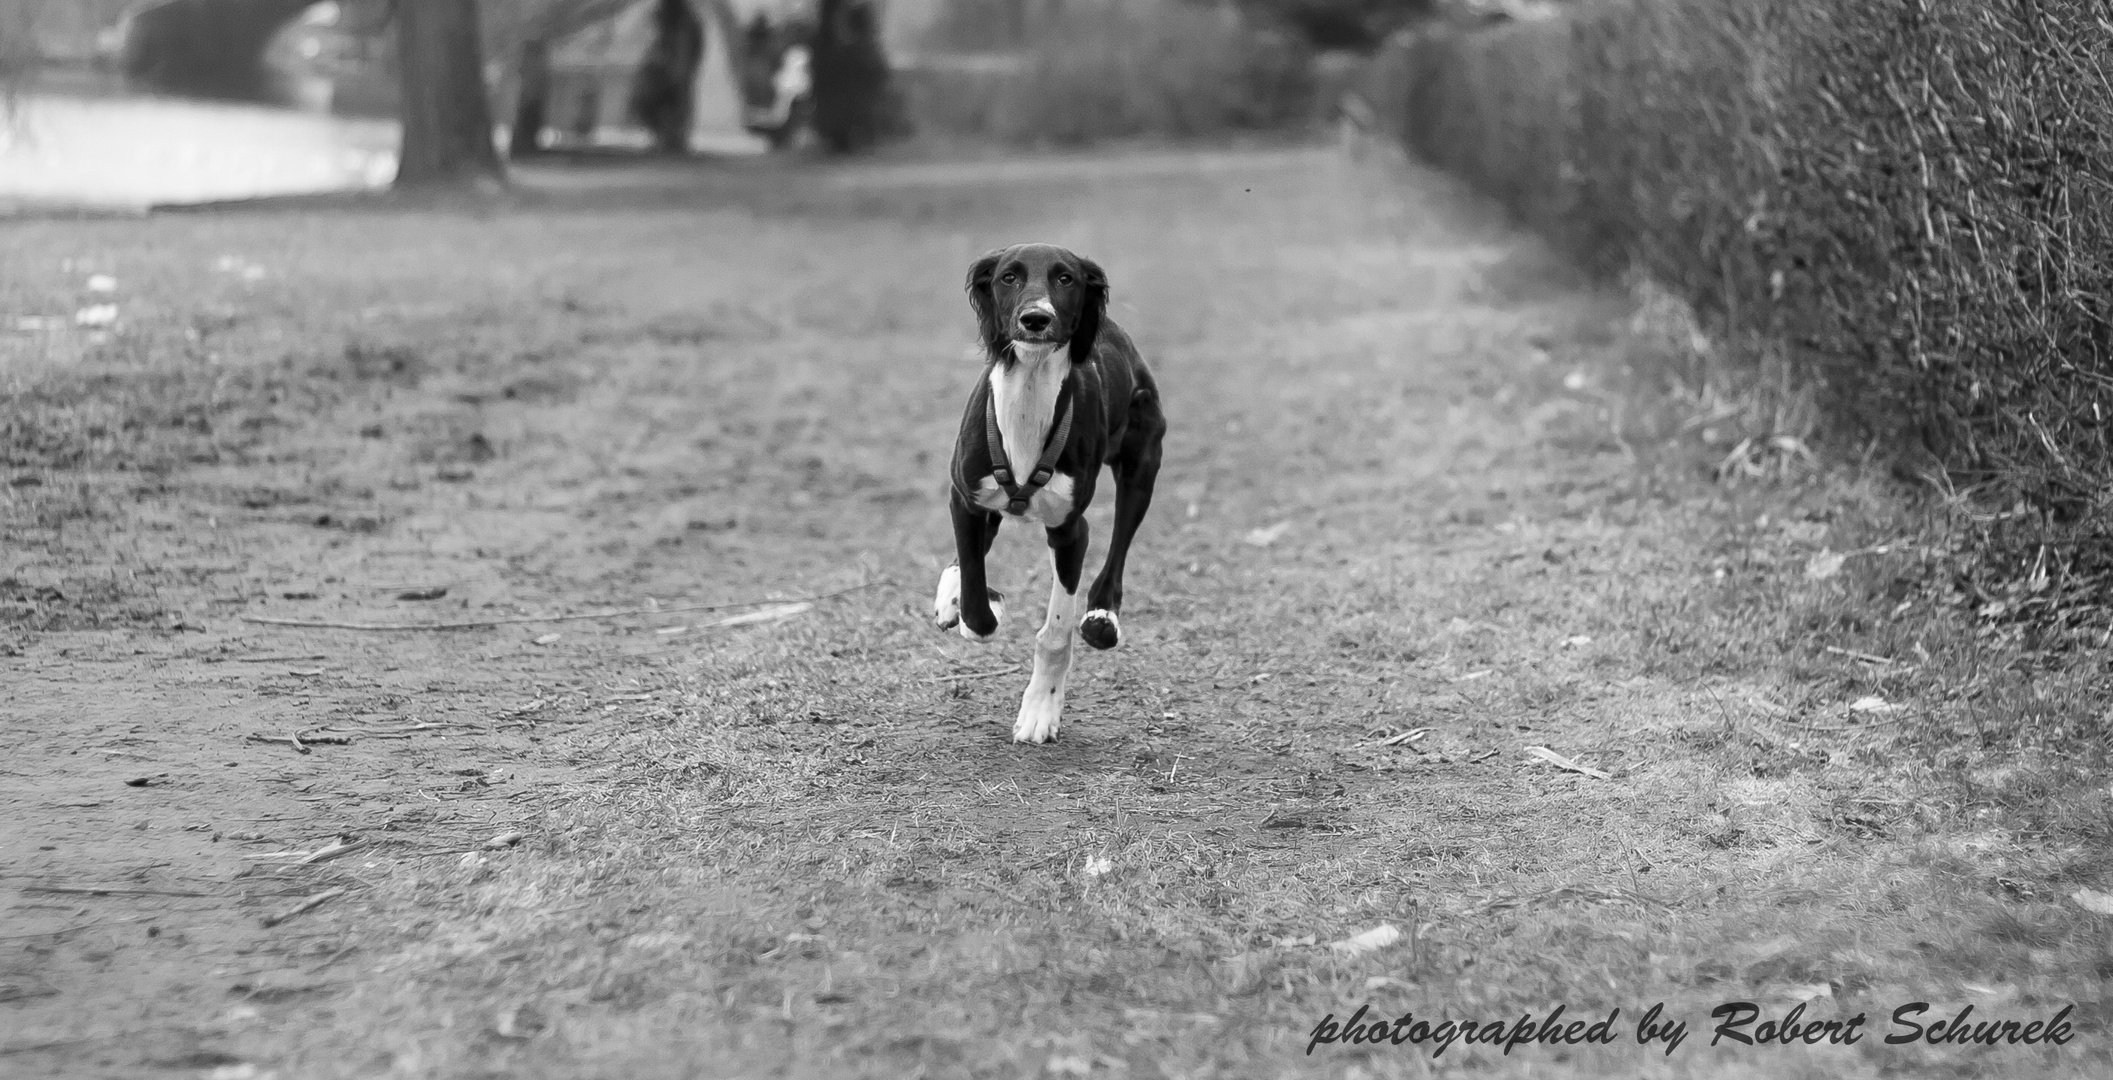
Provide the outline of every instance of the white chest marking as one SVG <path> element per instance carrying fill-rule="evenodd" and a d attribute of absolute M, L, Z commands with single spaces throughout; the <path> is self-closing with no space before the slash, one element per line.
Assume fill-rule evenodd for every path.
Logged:
<path fill-rule="evenodd" d="M 992 367 L 990 374 L 991 406 L 995 411 L 1001 440 L 1016 484 L 1025 483 L 1038 465 L 1055 420 L 1055 405 L 1062 387 L 1072 368 L 1067 344 L 1014 344 L 1014 363 Z M 1031 497 L 1025 517 L 1051 528 L 1061 523 L 1071 512 L 1073 480 L 1060 472 Z M 1004 510 L 1008 497 L 992 476 L 979 480 L 974 500 L 986 509 Z"/>
<path fill-rule="evenodd" d="M 1074 481 L 1071 476 L 1058 472 L 1046 485 L 1031 496 L 1026 513 L 1019 516 L 1050 528 L 1058 526 L 1068 517 L 1072 509 Z M 1005 512 L 1009 504 L 1009 497 L 993 476 L 987 475 L 979 480 L 973 499 L 976 504 L 990 511 Z"/>

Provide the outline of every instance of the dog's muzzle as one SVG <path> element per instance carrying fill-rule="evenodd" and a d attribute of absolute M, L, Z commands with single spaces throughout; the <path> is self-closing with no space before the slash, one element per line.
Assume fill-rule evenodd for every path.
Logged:
<path fill-rule="evenodd" d="M 1040 299 L 1024 307 L 1016 316 L 1016 323 L 1027 339 L 1037 339 L 1048 333 L 1055 324 L 1055 311 L 1047 299 Z"/>

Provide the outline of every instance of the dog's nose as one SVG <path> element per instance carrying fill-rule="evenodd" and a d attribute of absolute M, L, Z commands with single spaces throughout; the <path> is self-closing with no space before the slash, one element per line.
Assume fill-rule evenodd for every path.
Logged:
<path fill-rule="evenodd" d="M 1048 329 L 1053 320 L 1051 315 L 1040 311 L 1029 311 L 1019 315 L 1018 320 L 1021 327 L 1031 333 L 1040 333 Z"/>

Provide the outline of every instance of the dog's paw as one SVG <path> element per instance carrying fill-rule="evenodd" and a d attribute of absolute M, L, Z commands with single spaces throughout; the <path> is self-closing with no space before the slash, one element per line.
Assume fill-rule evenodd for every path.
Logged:
<path fill-rule="evenodd" d="M 960 570 L 957 563 L 944 569 L 939 581 L 934 603 L 934 623 L 941 630 L 952 629 L 960 622 Z"/>
<path fill-rule="evenodd" d="M 1024 698 L 1012 732 L 1013 741 L 1017 743 L 1041 744 L 1056 740 L 1061 724 L 1063 697 L 1061 690 L 1036 692 L 1030 689 L 1028 696 Z"/>
<path fill-rule="evenodd" d="M 1079 624 L 1079 633 L 1087 643 L 1097 649 L 1105 650 L 1116 647 L 1120 641 L 1119 621 L 1116 612 L 1102 609 L 1088 611 Z"/>
<path fill-rule="evenodd" d="M 972 629 L 966 619 L 960 620 L 958 630 L 962 637 L 970 641 L 985 642 L 992 640 L 1003 626 L 1005 617 L 1001 593 L 996 590 L 988 590 L 989 606 L 994 618 L 991 630 L 987 633 L 979 634 Z"/>

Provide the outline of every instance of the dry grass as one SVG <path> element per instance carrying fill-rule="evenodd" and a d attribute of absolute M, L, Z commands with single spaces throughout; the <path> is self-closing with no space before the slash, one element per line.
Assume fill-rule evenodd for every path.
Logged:
<path fill-rule="evenodd" d="M 522 848 L 361 869 L 354 973 L 224 1034 L 224 1045 L 280 1076 L 1282 1076 L 2100 1076 L 2113 936 L 2067 894 L 2113 886 L 2100 668 L 2039 669 L 1929 600 L 1923 549 L 1889 544 L 1917 522 L 1856 469 L 1788 465 L 1718 480 L 1670 323 L 1596 292 L 1430 173 L 1357 170 L 1316 151 L 1184 159 L 1113 156 L 998 166 L 688 174 L 664 191 L 557 198 L 472 213 L 423 209 L 35 224 L 19 232 L 22 266 L 89 251 L 167 306 L 63 367 L 21 377 L 52 452 L 13 451 L 37 498 L 95 490 L 151 443 L 72 434 L 194 401 L 262 410 L 267 381 L 211 375 L 186 353 L 124 343 L 175 339 L 220 286 L 181 271 L 229 246 L 277 245 L 286 269 L 237 303 L 246 327 L 224 370 L 368 366 L 241 452 L 255 460 L 308 453 L 318 482 L 432 469 L 471 415 L 498 452 L 476 466 L 490 497 L 418 519 L 425 545 L 507 565 L 508 597 L 760 592 L 885 578 L 895 583 L 776 626 L 709 639 L 604 633 L 590 659 L 519 692 L 546 701 L 510 753 L 539 780 L 509 806 Z M 1123 650 L 1083 657 L 1063 743 L 1029 751 L 1004 741 L 1021 676 L 932 682 L 1024 660 L 1031 616 L 982 648 L 930 630 L 921 616 L 946 547 L 937 476 L 970 366 L 959 269 L 981 249 L 1030 235 L 1076 246 L 1109 267 L 1120 318 L 1161 372 L 1175 426 L 1158 500 L 1133 562 Z M 2062 1051 L 1707 1048 L 1708 1008 L 1744 998 L 1784 1011 L 1797 996 L 1825 1015 L 1919 1001 L 2022 1017 L 2076 1002 L 2080 1038 Z M 1367 1047 L 1305 1047 L 1315 1023 L 1370 1001 L 1375 1010 L 1507 1020 L 1562 1004 L 1577 1018 L 1665 1003 L 1690 1025 L 1680 1051 Z M 997 553 L 1001 589 L 1038 597 L 1036 539 L 1008 532 Z M 1405 932 L 1395 946 L 1346 960 L 1326 944 L 1386 922 Z M 1612 774 L 1598 781 L 1532 763 L 1535 744 Z M 1820 552 L 1860 551 L 1832 578 L 1807 575 Z M 557 390 L 506 399 L 495 388 L 561 374 Z M 67 1050 L 13 1059 L 63 1072 Z M 55 560 L 78 533 L 36 533 Z M 1869 694 L 1905 711 L 1851 712 Z M 415 380 L 381 357 L 415 354 Z"/>

